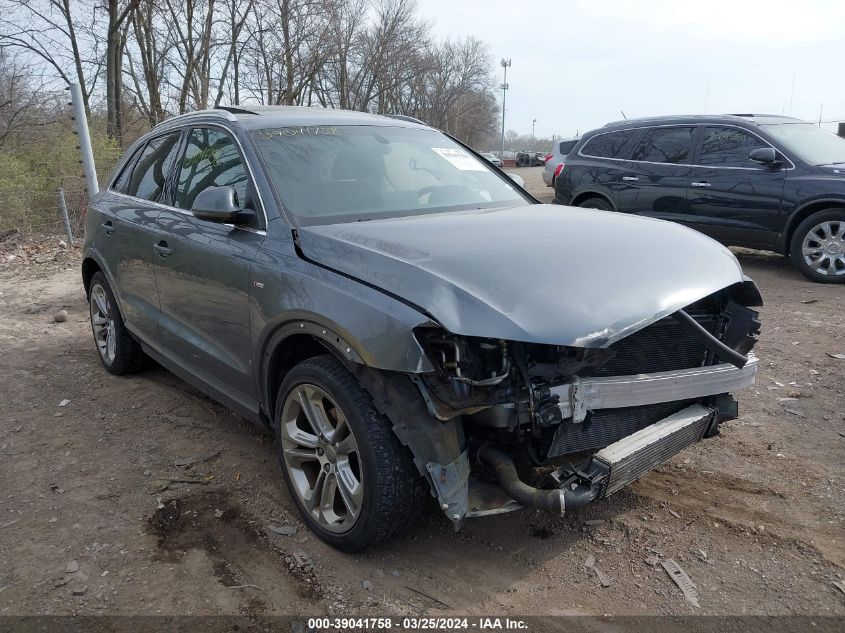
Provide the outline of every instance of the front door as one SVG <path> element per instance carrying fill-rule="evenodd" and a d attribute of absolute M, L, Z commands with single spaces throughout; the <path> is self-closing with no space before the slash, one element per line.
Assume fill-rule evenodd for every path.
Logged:
<path fill-rule="evenodd" d="M 157 245 L 157 276 L 161 306 L 159 322 L 159 338 L 169 359 L 223 395 L 251 410 L 258 411 L 257 398 L 251 360 L 249 301 L 251 264 L 264 237 L 263 225 L 258 223 L 253 227 L 238 227 L 199 220 L 189 211 L 198 193 L 210 186 L 234 186 L 241 207 L 255 209 L 258 217 L 262 214 L 253 201 L 252 187 L 236 143 L 229 133 L 219 128 L 206 127 L 191 129 L 178 170 L 171 202 L 174 208 L 160 212 L 157 223 L 161 239 Z"/>
<path fill-rule="evenodd" d="M 691 226 L 726 244 L 772 249 L 777 244 L 778 232 L 782 226 L 781 207 L 785 177 L 785 163 L 769 166 L 761 165 L 749 159 L 749 152 L 754 149 L 771 147 L 766 141 L 744 129 L 727 126 L 709 126 L 704 128 L 698 157 L 691 173 L 688 196 Z"/>

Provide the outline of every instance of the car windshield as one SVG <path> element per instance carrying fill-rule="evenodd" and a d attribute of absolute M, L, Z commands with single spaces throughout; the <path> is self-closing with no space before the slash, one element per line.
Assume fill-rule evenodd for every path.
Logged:
<path fill-rule="evenodd" d="M 839 137 L 810 123 L 782 123 L 778 124 L 767 124 L 761 125 L 771 136 L 783 143 L 786 148 L 792 151 L 803 160 L 814 165 L 824 165 L 845 163 L 845 139 Z"/>
<path fill-rule="evenodd" d="M 266 165 L 269 176 L 286 211 L 297 225 L 319 225 L 472 209 L 481 209 L 530 204 L 530 200 L 506 177 L 443 134 L 429 129 L 377 126 L 308 126 L 254 130 L 252 134 Z"/>

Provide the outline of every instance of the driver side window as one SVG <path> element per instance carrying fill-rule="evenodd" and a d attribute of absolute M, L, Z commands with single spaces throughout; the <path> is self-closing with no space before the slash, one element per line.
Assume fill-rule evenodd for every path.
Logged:
<path fill-rule="evenodd" d="M 231 186 L 235 188 L 238 205 L 245 205 L 248 180 L 244 164 L 231 137 L 224 131 L 214 128 L 194 128 L 189 135 L 187 146 L 181 164 L 174 199 L 174 206 L 183 209 L 190 210 L 197 195 L 206 188 L 214 186 Z"/>

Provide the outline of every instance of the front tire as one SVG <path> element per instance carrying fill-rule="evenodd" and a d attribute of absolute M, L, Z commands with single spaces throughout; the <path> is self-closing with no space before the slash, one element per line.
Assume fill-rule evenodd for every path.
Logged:
<path fill-rule="evenodd" d="M 103 273 L 98 271 L 91 279 L 88 296 L 90 317 L 95 343 L 101 360 L 106 370 L 115 375 L 120 375 L 133 372 L 143 368 L 147 359 L 140 346 L 126 328 L 113 293 Z"/>
<path fill-rule="evenodd" d="M 288 489 L 303 519 L 312 531 L 329 545 L 346 552 L 357 551 L 403 532 L 418 516 L 424 500 L 424 484 L 409 454 L 392 431 L 390 421 L 377 411 L 370 396 L 347 369 L 331 356 L 319 356 L 304 361 L 293 368 L 284 379 L 278 394 L 275 418 L 277 452 Z"/>
<path fill-rule="evenodd" d="M 790 256 L 796 268 L 812 281 L 823 283 L 845 283 L 845 209 L 827 209 L 813 214 L 800 223 L 793 234 L 790 246 Z"/>

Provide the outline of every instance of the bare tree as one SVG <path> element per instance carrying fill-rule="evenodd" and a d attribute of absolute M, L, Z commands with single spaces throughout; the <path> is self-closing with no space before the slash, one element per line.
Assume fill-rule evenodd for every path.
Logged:
<path fill-rule="evenodd" d="M 82 89 L 86 113 L 90 115 L 89 101 L 95 86 L 101 62 L 95 55 L 93 59 L 83 57 L 83 46 L 90 53 L 97 50 L 96 39 L 90 30 L 86 42 L 79 42 L 87 34 L 82 17 L 94 8 L 90 5 L 68 0 L 3 0 L 0 4 L 0 49 L 24 51 L 41 60 L 66 84 L 76 81 Z M 73 68 L 73 74 L 68 74 L 68 68 Z"/>

